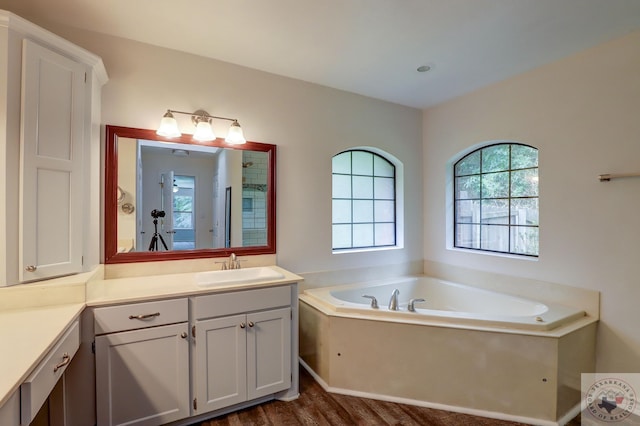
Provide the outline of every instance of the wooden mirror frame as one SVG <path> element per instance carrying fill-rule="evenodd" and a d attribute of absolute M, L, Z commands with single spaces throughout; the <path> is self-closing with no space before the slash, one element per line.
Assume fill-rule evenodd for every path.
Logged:
<path fill-rule="evenodd" d="M 244 255 L 275 254 L 276 248 L 276 145 L 253 142 L 248 142 L 242 145 L 232 145 L 219 138 L 210 142 L 193 142 L 191 135 L 184 134 L 180 137 L 168 139 L 160 136 L 153 130 L 106 125 L 105 151 L 104 212 L 104 263 L 108 264 L 206 258 L 225 257 L 231 254 Z M 117 210 L 118 170 L 118 141 L 119 137 L 145 140 L 178 143 L 189 145 L 204 145 L 228 149 L 249 150 L 267 152 L 269 165 L 267 172 L 267 244 L 263 246 L 221 248 L 167 251 L 163 252 L 137 252 L 117 253 L 117 222 L 118 214 Z"/>

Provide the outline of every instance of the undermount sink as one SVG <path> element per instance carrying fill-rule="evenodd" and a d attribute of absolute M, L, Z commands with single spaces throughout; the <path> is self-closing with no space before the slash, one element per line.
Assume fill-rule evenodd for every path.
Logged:
<path fill-rule="evenodd" d="M 284 278 L 283 274 L 269 267 L 253 267 L 243 269 L 221 270 L 202 272 L 195 274 L 195 281 L 198 286 L 214 286 L 226 284 L 243 283 L 253 283 L 263 281 L 270 281 Z"/>

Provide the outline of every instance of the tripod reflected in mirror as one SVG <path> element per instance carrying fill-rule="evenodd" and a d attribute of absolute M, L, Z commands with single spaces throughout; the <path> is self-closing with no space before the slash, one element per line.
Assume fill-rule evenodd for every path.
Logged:
<path fill-rule="evenodd" d="M 166 213 L 162 210 L 157 210 L 155 209 L 151 211 L 151 215 L 153 219 L 154 229 L 154 233 L 151 239 L 149 246 L 148 251 L 158 251 L 158 239 L 162 244 L 165 250 L 169 250 L 162 236 L 158 231 L 158 218 L 164 218 Z"/>

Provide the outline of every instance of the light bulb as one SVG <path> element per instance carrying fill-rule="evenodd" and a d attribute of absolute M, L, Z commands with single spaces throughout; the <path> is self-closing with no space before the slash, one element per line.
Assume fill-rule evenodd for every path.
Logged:
<path fill-rule="evenodd" d="M 171 112 L 168 110 L 165 114 L 161 120 L 160 126 L 156 132 L 158 135 L 163 136 L 168 138 L 179 137 L 181 136 L 181 132 L 180 132 L 178 127 L 177 122 Z"/>
<path fill-rule="evenodd" d="M 206 120 L 199 120 L 197 123 L 195 132 L 193 136 L 194 139 L 201 142 L 211 141 L 217 139 L 213 131 L 210 123 Z"/>
<path fill-rule="evenodd" d="M 232 144 L 242 144 L 246 143 L 246 139 L 244 138 L 242 129 L 237 120 L 234 120 L 230 127 L 226 138 L 226 142 Z"/>

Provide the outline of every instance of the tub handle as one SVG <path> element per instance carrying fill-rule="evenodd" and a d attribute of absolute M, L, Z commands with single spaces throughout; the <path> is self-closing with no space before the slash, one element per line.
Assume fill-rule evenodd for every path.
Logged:
<path fill-rule="evenodd" d="M 425 299 L 421 298 L 411 298 L 408 305 L 408 311 L 413 312 L 415 312 L 414 302 L 425 302 Z"/>
<path fill-rule="evenodd" d="M 378 309 L 379 308 L 377 300 L 375 296 L 367 295 L 362 295 L 362 297 L 371 299 L 371 308 L 376 309 Z"/>

